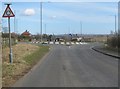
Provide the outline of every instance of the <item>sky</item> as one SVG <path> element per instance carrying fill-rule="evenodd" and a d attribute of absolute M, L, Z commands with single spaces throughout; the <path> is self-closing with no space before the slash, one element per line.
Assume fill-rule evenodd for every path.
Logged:
<path fill-rule="evenodd" d="M 118 3 L 116 2 L 66 2 L 53 2 L 49 1 L 51 2 L 43 2 L 42 5 L 42 33 L 51 34 L 70 34 L 68 33 L 77 34 L 110 34 L 110 32 L 115 30 L 115 14 L 118 19 Z M 40 17 L 41 13 L 40 12 L 40 3 L 38 2 L 12 2 L 11 8 L 15 14 L 15 19 L 13 18 L 11 18 L 11 32 L 23 33 L 26 29 L 27 30 L 32 34 L 40 34 L 41 29 L 40 28 L 40 21 L 41 23 Z M 5 27 L 7 26 L 7 18 L 2 18 L 2 26 Z M 3 2 L 2 4 L 2 13 L 3 13 L 6 7 Z M 82 28 L 81 26 L 82 24 Z"/>

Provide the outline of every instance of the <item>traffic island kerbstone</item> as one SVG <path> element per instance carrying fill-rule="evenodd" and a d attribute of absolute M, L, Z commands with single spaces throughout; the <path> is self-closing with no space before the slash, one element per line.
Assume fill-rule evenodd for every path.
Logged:
<path fill-rule="evenodd" d="M 92 47 L 92 49 L 98 52 L 112 57 L 120 59 L 120 56 L 117 52 L 117 54 L 109 51 L 109 50 L 106 49 L 106 52 L 104 49 L 103 51 L 101 47 Z"/>

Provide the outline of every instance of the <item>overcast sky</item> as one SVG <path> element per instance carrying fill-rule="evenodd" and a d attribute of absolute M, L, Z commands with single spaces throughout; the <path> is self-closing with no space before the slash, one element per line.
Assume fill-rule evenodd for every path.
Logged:
<path fill-rule="evenodd" d="M 106 2 L 108 1 L 104 2 L 48 2 L 47 1 L 43 3 L 42 4 L 43 25 L 43 33 L 45 33 L 45 24 L 46 26 L 46 33 L 51 34 L 64 34 L 69 33 L 80 34 L 81 32 L 81 27 L 80 23 L 82 23 L 82 33 L 85 34 L 109 34 L 111 30 L 115 31 L 115 24 L 114 26 L 115 20 L 115 15 L 116 15 L 118 19 L 118 3 L 116 2 Z M 36 2 L 12 2 L 12 3 L 11 7 L 14 12 L 15 10 L 16 20 L 16 30 L 20 33 L 21 33 L 26 30 L 28 30 L 33 34 L 41 33 L 40 32 L 40 3 Z M 11 30 L 14 31 L 14 18 L 11 18 Z M 5 18 L 3 18 L 3 26 L 7 26 L 7 19 Z M 3 2 L 2 4 L 2 13 L 3 13 L 6 7 Z M 69 0 L 72 1 L 74 0 Z M 75 0 L 78 1 L 80 0 Z"/>

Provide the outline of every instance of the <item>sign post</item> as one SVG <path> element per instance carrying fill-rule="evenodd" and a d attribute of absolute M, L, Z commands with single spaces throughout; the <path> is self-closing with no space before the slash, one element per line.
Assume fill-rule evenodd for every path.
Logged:
<path fill-rule="evenodd" d="M 8 18 L 8 23 L 9 35 L 9 50 L 10 48 L 9 59 L 10 63 L 12 63 L 13 62 L 12 57 L 12 52 L 11 41 L 11 37 L 10 24 L 10 17 L 14 17 L 15 16 L 10 7 L 9 8 L 10 4 L 6 4 L 7 6 L 7 8 L 6 8 L 4 13 L 2 17 Z"/>

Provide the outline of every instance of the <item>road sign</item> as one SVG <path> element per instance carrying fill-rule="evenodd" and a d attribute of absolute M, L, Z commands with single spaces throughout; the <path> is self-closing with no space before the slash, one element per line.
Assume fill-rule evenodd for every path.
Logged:
<path fill-rule="evenodd" d="M 9 4 L 5 10 L 4 15 L 3 13 L 3 17 L 9 17 L 7 18 L 14 17 L 15 16 L 10 7 L 9 8 Z"/>
<path fill-rule="evenodd" d="M 12 48 L 11 37 L 10 24 L 10 17 L 14 17 L 15 16 L 10 7 L 9 8 L 10 4 L 6 4 L 7 6 L 2 17 L 7 17 L 8 19 L 8 23 L 9 35 L 9 42 L 10 54 L 9 55 L 10 63 L 14 62 L 11 60 L 13 59 L 12 56 Z"/>

